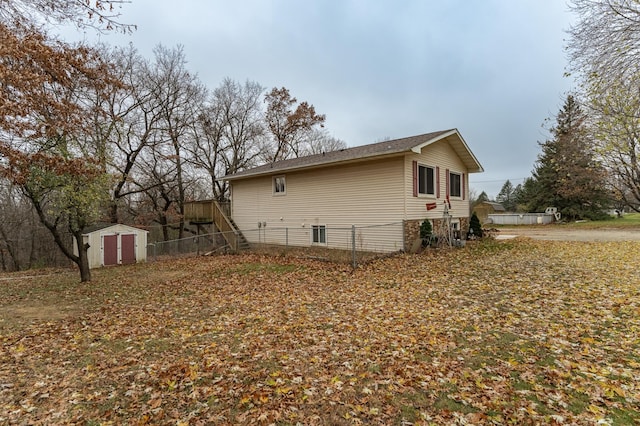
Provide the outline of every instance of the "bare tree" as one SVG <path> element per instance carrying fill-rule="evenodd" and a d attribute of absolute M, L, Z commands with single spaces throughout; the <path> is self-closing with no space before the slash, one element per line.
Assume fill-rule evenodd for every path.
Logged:
<path fill-rule="evenodd" d="M 596 131 L 595 138 L 598 153 L 609 173 L 614 200 L 619 200 L 636 210 L 640 209 L 640 165 L 638 158 L 640 150 L 640 3 L 636 0 L 572 0 L 571 7 L 578 17 L 577 23 L 569 31 L 571 37 L 568 43 L 572 70 L 579 73 L 587 100 L 587 106 Z"/>
<path fill-rule="evenodd" d="M 305 146 L 302 151 L 302 155 L 309 155 L 341 150 L 348 148 L 345 142 L 330 135 L 327 130 L 323 128 L 319 129 L 316 128 L 307 133 L 307 139 L 304 145 Z"/>
<path fill-rule="evenodd" d="M 219 105 L 215 104 L 204 105 L 200 115 L 194 125 L 192 142 L 186 148 L 189 152 L 189 156 L 187 159 L 192 165 L 196 171 L 204 171 L 204 175 L 208 182 L 207 198 L 212 197 L 219 199 L 224 196 L 224 192 L 218 179 L 223 174 L 221 156 L 222 158 L 224 131 L 224 117 L 223 110 Z"/>
<path fill-rule="evenodd" d="M 102 55 L 109 60 L 118 78 L 123 84 L 113 90 L 103 101 L 107 117 L 101 117 L 95 121 L 94 145 L 100 149 L 96 154 L 107 171 L 113 175 L 113 185 L 111 189 L 111 201 L 108 214 L 111 222 L 116 224 L 122 220 L 120 208 L 128 204 L 128 198 L 144 191 L 148 188 L 137 179 L 140 159 L 144 152 L 152 149 L 159 137 L 161 114 L 160 102 L 155 95 L 155 84 L 151 82 L 152 67 L 148 60 L 141 57 L 133 46 L 124 48 L 102 49 Z"/>
<path fill-rule="evenodd" d="M 637 73 L 640 62 L 640 3 L 636 0 L 571 0 L 570 8 L 578 17 L 576 24 L 569 30 L 570 37 L 568 44 L 572 70 L 580 73 L 590 79 L 595 79 L 603 83 L 614 78 L 617 79 Z"/>
<path fill-rule="evenodd" d="M 174 178 L 176 174 L 176 164 L 166 159 L 173 155 L 172 148 L 169 144 L 155 146 L 155 149 L 145 154 L 138 179 L 145 188 L 144 195 L 138 209 L 138 215 L 146 215 L 149 222 L 158 224 L 161 228 L 163 241 L 167 241 L 175 238 L 172 232 L 173 228 L 180 228 L 183 218 L 180 213 L 178 204 L 179 194 L 178 183 Z"/>
<path fill-rule="evenodd" d="M 31 203 L 22 193 L 19 187 L 12 185 L 6 181 L 1 181 L 0 186 L 0 237 L 0 262 L 2 270 L 9 271 L 28 269 L 37 266 L 68 266 L 69 260 L 61 252 L 56 245 L 50 233 L 41 223 L 35 212 Z M 63 238 L 70 242 L 70 238 Z"/>
<path fill-rule="evenodd" d="M 326 117 L 316 113 L 314 106 L 304 102 L 297 104 L 297 99 L 291 96 L 289 90 L 283 87 L 279 88 L 273 88 L 265 97 L 267 108 L 265 116 L 267 126 L 274 139 L 275 147 L 265 160 L 272 161 L 301 156 L 306 148 L 303 142 L 310 131 L 318 127 L 323 127 Z"/>
<path fill-rule="evenodd" d="M 153 149 L 158 151 L 153 160 L 162 160 L 172 164 L 164 168 L 172 173 L 154 174 L 154 178 L 163 179 L 147 185 L 148 189 L 156 186 L 161 187 L 167 184 L 168 180 L 175 184 L 175 192 L 171 191 L 172 201 L 179 215 L 178 238 L 182 238 L 185 229 L 184 214 L 184 204 L 187 198 L 187 187 L 191 184 L 187 180 L 185 147 L 191 145 L 194 138 L 193 131 L 199 118 L 202 114 L 202 108 L 208 92 L 195 75 L 186 70 L 186 60 L 182 47 L 170 49 L 158 45 L 155 50 L 155 61 L 148 73 L 148 82 L 151 96 L 156 105 L 159 116 L 158 130 L 155 134 L 156 141 L 153 145 Z M 165 192 L 164 196 L 169 196 L 169 192 Z"/>
<path fill-rule="evenodd" d="M 193 146 L 193 160 L 196 165 L 206 170 L 211 180 L 214 197 L 220 200 L 225 199 L 228 195 L 228 187 L 226 182 L 218 179 L 226 175 L 234 173 L 257 164 L 258 159 L 263 151 L 265 132 L 260 100 L 264 89 L 257 83 L 248 81 L 243 85 L 227 78 L 213 93 L 209 105 L 200 118 L 200 127 L 201 131 Z"/>
<path fill-rule="evenodd" d="M 0 216 L 4 219 L 0 223 L 0 252 L 3 270 L 21 270 L 25 265 L 24 259 L 21 253 L 23 245 L 22 241 L 27 232 L 32 231 L 29 228 L 30 206 L 23 198 L 17 188 L 5 181 L 0 187 Z M 5 259 L 5 252 L 9 256 Z"/>
<path fill-rule="evenodd" d="M 610 82 L 607 89 L 601 96 L 594 97 L 591 101 L 591 112 L 595 122 L 597 151 L 604 164 L 609 170 L 609 184 L 612 190 L 613 199 L 634 210 L 640 212 L 640 75 L 626 78 L 623 82 Z"/>
<path fill-rule="evenodd" d="M 124 24 L 120 22 L 120 10 L 123 4 L 132 3 L 126 0 L 0 0 L 0 21 L 7 22 L 12 21 L 22 24 L 43 21 L 51 23 L 70 22 L 81 28 L 90 27 L 100 30 L 117 30 L 125 32 L 134 30 L 136 25 Z"/>

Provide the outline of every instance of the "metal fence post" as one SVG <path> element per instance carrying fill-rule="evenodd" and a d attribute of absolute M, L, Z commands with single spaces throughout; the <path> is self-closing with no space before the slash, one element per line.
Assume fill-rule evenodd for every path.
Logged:
<path fill-rule="evenodd" d="M 355 269 L 357 265 L 356 252 L 356 238 L 355 225 L 352 225 L 351 235 L 352 249 L 352 261 L 353 269 Z"/>
<path fill-rule="evenodd" d="M 156 245 L 155 243 L 151 243 L 147 245 L 147 247 L 151 246 L 152 250 L 152 255 L 153 261 L 156 261 L 157 259 L 156 249 Z M 147 251 L 148 253 L 148 250 Z"/>
<path fill-rule="evenodd" d="M 285 250 L 289 249 L 288 248 L 288 227 L 285 227 Z"/>

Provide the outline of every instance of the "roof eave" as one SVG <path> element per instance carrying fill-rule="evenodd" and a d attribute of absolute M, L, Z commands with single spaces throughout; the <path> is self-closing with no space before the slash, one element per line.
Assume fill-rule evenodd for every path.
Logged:
<path fill-rule="evenodd" d="M 374 154 L 361 157 L 337 161 L 333 161 L 311 165 L 300 165 L 273 169 L 269 169 L 258 172 L 239 175 L 231 175 L 222 177 L 215 180 L 227 181 L 231 181 L 257 177 L 282 174 L 288 172 L 300 170 L 306 170 L 322 168 L 356 163 L 361 162 L 387 158 L 403 155 L 411 150 L 406 149 L 382 154 Z"/>
<path fill-rule="evenodd" d="M 455 128 L 439 134 L 417 145 L 380 153 L 375 153 L 355 158 L 351 158 L 335 161 L 331 160 L 314 164 L 300 164 L 287 167 L 263 168 L 259 171 L 225 176 L 215 180 L 226 181 L 228 182 L 257 177 L 280 174 L 293 171 L 315 169 L 336 166 L 392 157 L 405 154 L 409 152 L 420 154 L 423 148 L 434 143 L 450 137 L 455 136 L 452 147 L 458 156 L 462 159 L 469 173 L 479 173 L 485 171 L 481 165 L 458 130 Z"/>

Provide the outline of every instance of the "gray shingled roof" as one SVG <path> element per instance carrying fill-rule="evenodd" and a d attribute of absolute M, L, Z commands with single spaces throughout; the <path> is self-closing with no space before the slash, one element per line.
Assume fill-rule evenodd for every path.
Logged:
<path fill-rule="evenodd" d="M 469 149 L 456 129 L 450 129 L 399 139 L 386 141 L 308 156 L 283 160 L 263 165 L 234 174 L 225 176 L 223 180 L 234 180 L 244 178 L 285 172 L 299 169 L 321 167 L 341 163 L 397 154 L 406 153 L 417 147 L 422 147 L 441 139 L 450 136 L 457 135 L 455 149 L 472 172 L 478 172 L 483 171 L 481 166 Z"/>
<path fill-rule="evenodd" d="M 99 223 L 86 227 L 83 229 L 83 233 L 86 234 L 90 233 L 110 227 L 114 225 L 116 225 L 112 223 Z"/>
<path fill-rule="evenodd" d="M 487 201 L 485 201 L 481 204 L 486 204 L 490 206 L 496 211 L 506 211 L 505 207 L 501 204 L 497 202 Z"/>
<path fill-rule="evenodd" d="M 137 229 L 142 231 L 146 231 L 145 230 L 134 226 L 122 224 L 100 222 L 95 224 L 94 224 L 87 227 L 83 229 L 83 235 L 85 235 L 96 231 L 105 229 L 113 226 L 117 226 L 119 225 L 128 227 L 133 229 Z"/>

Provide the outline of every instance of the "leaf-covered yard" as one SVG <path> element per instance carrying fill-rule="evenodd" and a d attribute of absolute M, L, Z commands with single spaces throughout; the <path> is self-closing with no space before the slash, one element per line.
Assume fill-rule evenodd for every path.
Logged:
<path fill-rule="evenodd" d="M 352 272 L 347 266 L 286 257 L 232 256 L 176 260 L 95 271 L 92 284 L 78 284 L 75 271 L 40 276 L 0 275 L 0 424 L 301 424 L 593 424 L 639 424 L 640 420 L 640 243 L 567 243 L 521 239 L 470 244 L 464 249 L 436 250 L 381 260 Z"/>

